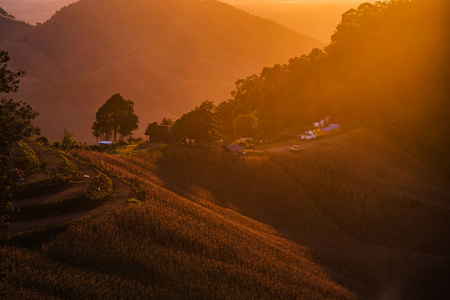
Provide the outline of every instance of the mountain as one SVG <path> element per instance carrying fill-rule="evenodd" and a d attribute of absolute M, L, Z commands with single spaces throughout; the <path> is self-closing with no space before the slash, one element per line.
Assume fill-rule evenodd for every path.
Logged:
<path fill-rule="evenodd" d="M 28 75 L 22 79 L 20 97 L 30 103 L 40 114 L 37 124 L 42 127 L 43 134 L 53 139 L 59 138 L 65 126 L 80 140 L 92 139 L 91 126 L 95 118 L 95 111 L 113 94 L 119 92 L 126 98 L 135 101 L 135 110 L 141 121 L 141 132 L 147 123 L 167 117 L 177 117 L 190 108 L 206 99 L 223 99 L 229 94 L 236 79 L 259 70 L 262 66 L 280 63 L 321 44 L 317 41 L 287 29 L 275 23 L 249 14 L 221 2 L 211 1 L 155 0 L 151 1 L 137 0 L 132 2 L 121 0 L 82 0 L 62 9 L 42 25 L 21 30 L 19 25 L 13 30 L 14 36 L 5 36 L 0 39 L 0 47 L 10 51 L 11 67 L 25 70 Z"/>

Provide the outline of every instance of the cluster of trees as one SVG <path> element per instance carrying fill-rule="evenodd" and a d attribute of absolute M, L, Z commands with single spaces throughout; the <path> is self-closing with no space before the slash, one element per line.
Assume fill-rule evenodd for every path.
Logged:
<path fill-rule="evenodd" d="M 260 75 L 253 75 L 236 82 L 236 88 L 232 94 L 232 99 L 220 105 L 223 117 L 222 130 L 226 135 L 236 134 L 237 124 L 253 115 L 258 121 L 254 130 L 270 135 L 288 128 L 294 128 L 318 118 L 331 114 L 344 122 L 388 128 L 393 126 L 404 129 L 420 120 L 421 124 L 435 120 L 441 110 L 434 109 L 440 95 L 443 67 L 448 68 L 447 56 L 443 55 L 439 38 L 441 24 L 436 21 L 429 21 L 430 15 L 423 11 L 425 6 L 430 12 L 429 6 L 419 1 L 392 1 L 373 4 L 366 3 L 345 13 L 332 38 L 332 43 L 323 50 L 315 49 L 308 55 L 291 59 L 288 64 L 263 69 Z M 425 100 L 431 97 L 437 100 L 432 102 Z"/>
<path fill-rule="evenodd" d="M 149 139 L 156 140 L 166 140 L 174 138 L 178 140 L 186 138 L 194 140 L 198 144 L 202 144 L 214 141 L 219 138 L 217 108 L 212 101 L 207 100 L 197 107 L 184 115 L 174 122 L 169 118 L 164 118 L 160 123 L 156 122 L 148 124 L 145 133 Z M 138 128 L 139 120 L 134 111 L 134 103 L 130 100 L 126 100 L 119 94 L 115 94 L 100 107 L 96 114 L 96 120 L 92 127 L 93 133 L 95 137 L 107 140 L 110 136 L 117 142 L 117 134 L 122 141 L 124 136 L 129 135 Z M 70 134 L 65 130 L 64 136 L 71 140 Z"/>
<path fill-rule="evenodd" d="M 264 68 L 261 73 L 237 81 L 231 98 L 215 106 L 210 100 L 182 116 L 173 126 L 174 137 L 187 137 L 204 142 L 213 140 L 220 136 L 224 139 L 251 136 L 274 138 L 286 133 L 298 133 L 314 120 L 329 114 L 345 126 L 368 127 L 396 138 L 424 158 L 432 156 L 437 157 L 445 155 L 450 144 L 450 107 L 448 85 L 450 74 L 448 27 L 444 26 L 450 11 L 441 6 L 446 1 L 398 0 L 389 2 L 365 3 L 343 15 L 330 44 L 322 50 L 314 49 L 309 54 L 291 59 L 287 64 Z M 450 163 L 445 167 L 450 171 Z"/>
<path fill-rule="evenodd" d="M 138 129 L 139 120 L 134 111 L 134 102 L 130 100 L 126 100 L 118 93 L 110 97 L 106 102 L 106 103 L 99 108 L 96 114 L 96 120 L 92 127 L 93 133 L 95 137 L 106 140 L 112 136 L 115 143 L 117 140 L 117 136 L 121 140 L 126 136 L 131 135 L 132 131 Z"/>
<path fill-rule="evenodd" d="M 171 128 L 173 125 L 173 121 L 169 118 L 163 118 L 163 120 L 158 124 L 156 121 L 152 123 L 148 124 L 147 129 L 146 127 L 145 135 L 147 136 L 148 140 L 152 139 L 153 140 L 166 140 L 170 138 Z"/>
<path fill-rule="evenodd" d="M 196 144 L 203 144 L 213 142 L 219 138 L 217 108 L 212 101 L 207 100 L 189 112 L 182 115 L 179 119 L 174 122 L 168 118 L 164 118 L 159 124 L 155 122 L 148 124 L 145 133 L 150 140 L 165 140 L 170 139 L 181 140 L 185 139 L 194 140 Z"/>

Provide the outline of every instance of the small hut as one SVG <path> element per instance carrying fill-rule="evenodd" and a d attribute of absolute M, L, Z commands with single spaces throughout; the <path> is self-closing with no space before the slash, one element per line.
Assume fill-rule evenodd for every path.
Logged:
<path fill-rule="evenodd" d="M 225 152 L 231 155 L 232 156 L 238 156 L 243 154 L 243 150 L 241 146 L 238 144 L 230 144 L 223 146 L 224 153 Z"/>

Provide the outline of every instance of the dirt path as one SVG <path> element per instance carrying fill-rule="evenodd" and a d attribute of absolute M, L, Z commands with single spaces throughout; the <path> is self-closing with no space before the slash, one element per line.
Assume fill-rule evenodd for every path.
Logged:
<path fill-rule="evenodd" d="M 113 192 L 104 204 L 94 209 L 87 211 L 39 219 L 22 221 L 12 223 L 10 227 L 10 234 L 13 235 L 19 233 L 36 230 L 73 221 L 79 219 L 102 214 L 121 207 L 125 206 L 128 198 L 132 192 L 132 188 L 116 177 L 109 176 L 113 183 Z"/>
<path fill-rule="evenodd" d="M 100 172 L 95 169 L 84 164 L 76 160 L 72 160 L 77 166 L 79 173 L 77 178 L 68 188 L 50 195 L 45 195 L 38 197 L 26 199 L 13 200 L 13 205 L 20 208 L 24 206 L 41 204 L 54 202 L 61 199 L 73 194 L 87 190 L 96 176 L 98 176 Z"/>

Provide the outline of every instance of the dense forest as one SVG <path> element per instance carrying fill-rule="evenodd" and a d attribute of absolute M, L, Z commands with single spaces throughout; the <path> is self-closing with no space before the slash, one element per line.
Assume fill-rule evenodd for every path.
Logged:
<path fill-rule="evenodd" d="M 358 8 L 347 11 L 338 25 L 329 45 L 322 50 L 314 49 L 310 54 L 290 59 L 288 64 L 264 68 L 261 73 L 237 81 L 231 99 L 220 104 L 217 109 L 221 122 L 221 133 L 225 136 L 236 135 L 236 119 L 252 119 L 246 124 L 253 124 L 253 135 L 276 137 L 282 133 L 297 134 L 314 120 L 330 115 L 334 121 L 349 127 L 371 127 L 399 140 L 413 152 L 426 160 L 433 160 L 428 156 L 439 157 L 445 154 L 450 144 L 450 123 L 448 119 L 450 108 L 447 85 L 450 75 L 448 28 L 445 24 L 450 10 L 445 9 L 443 1 L 393 1 L 361 4 Z"/>

